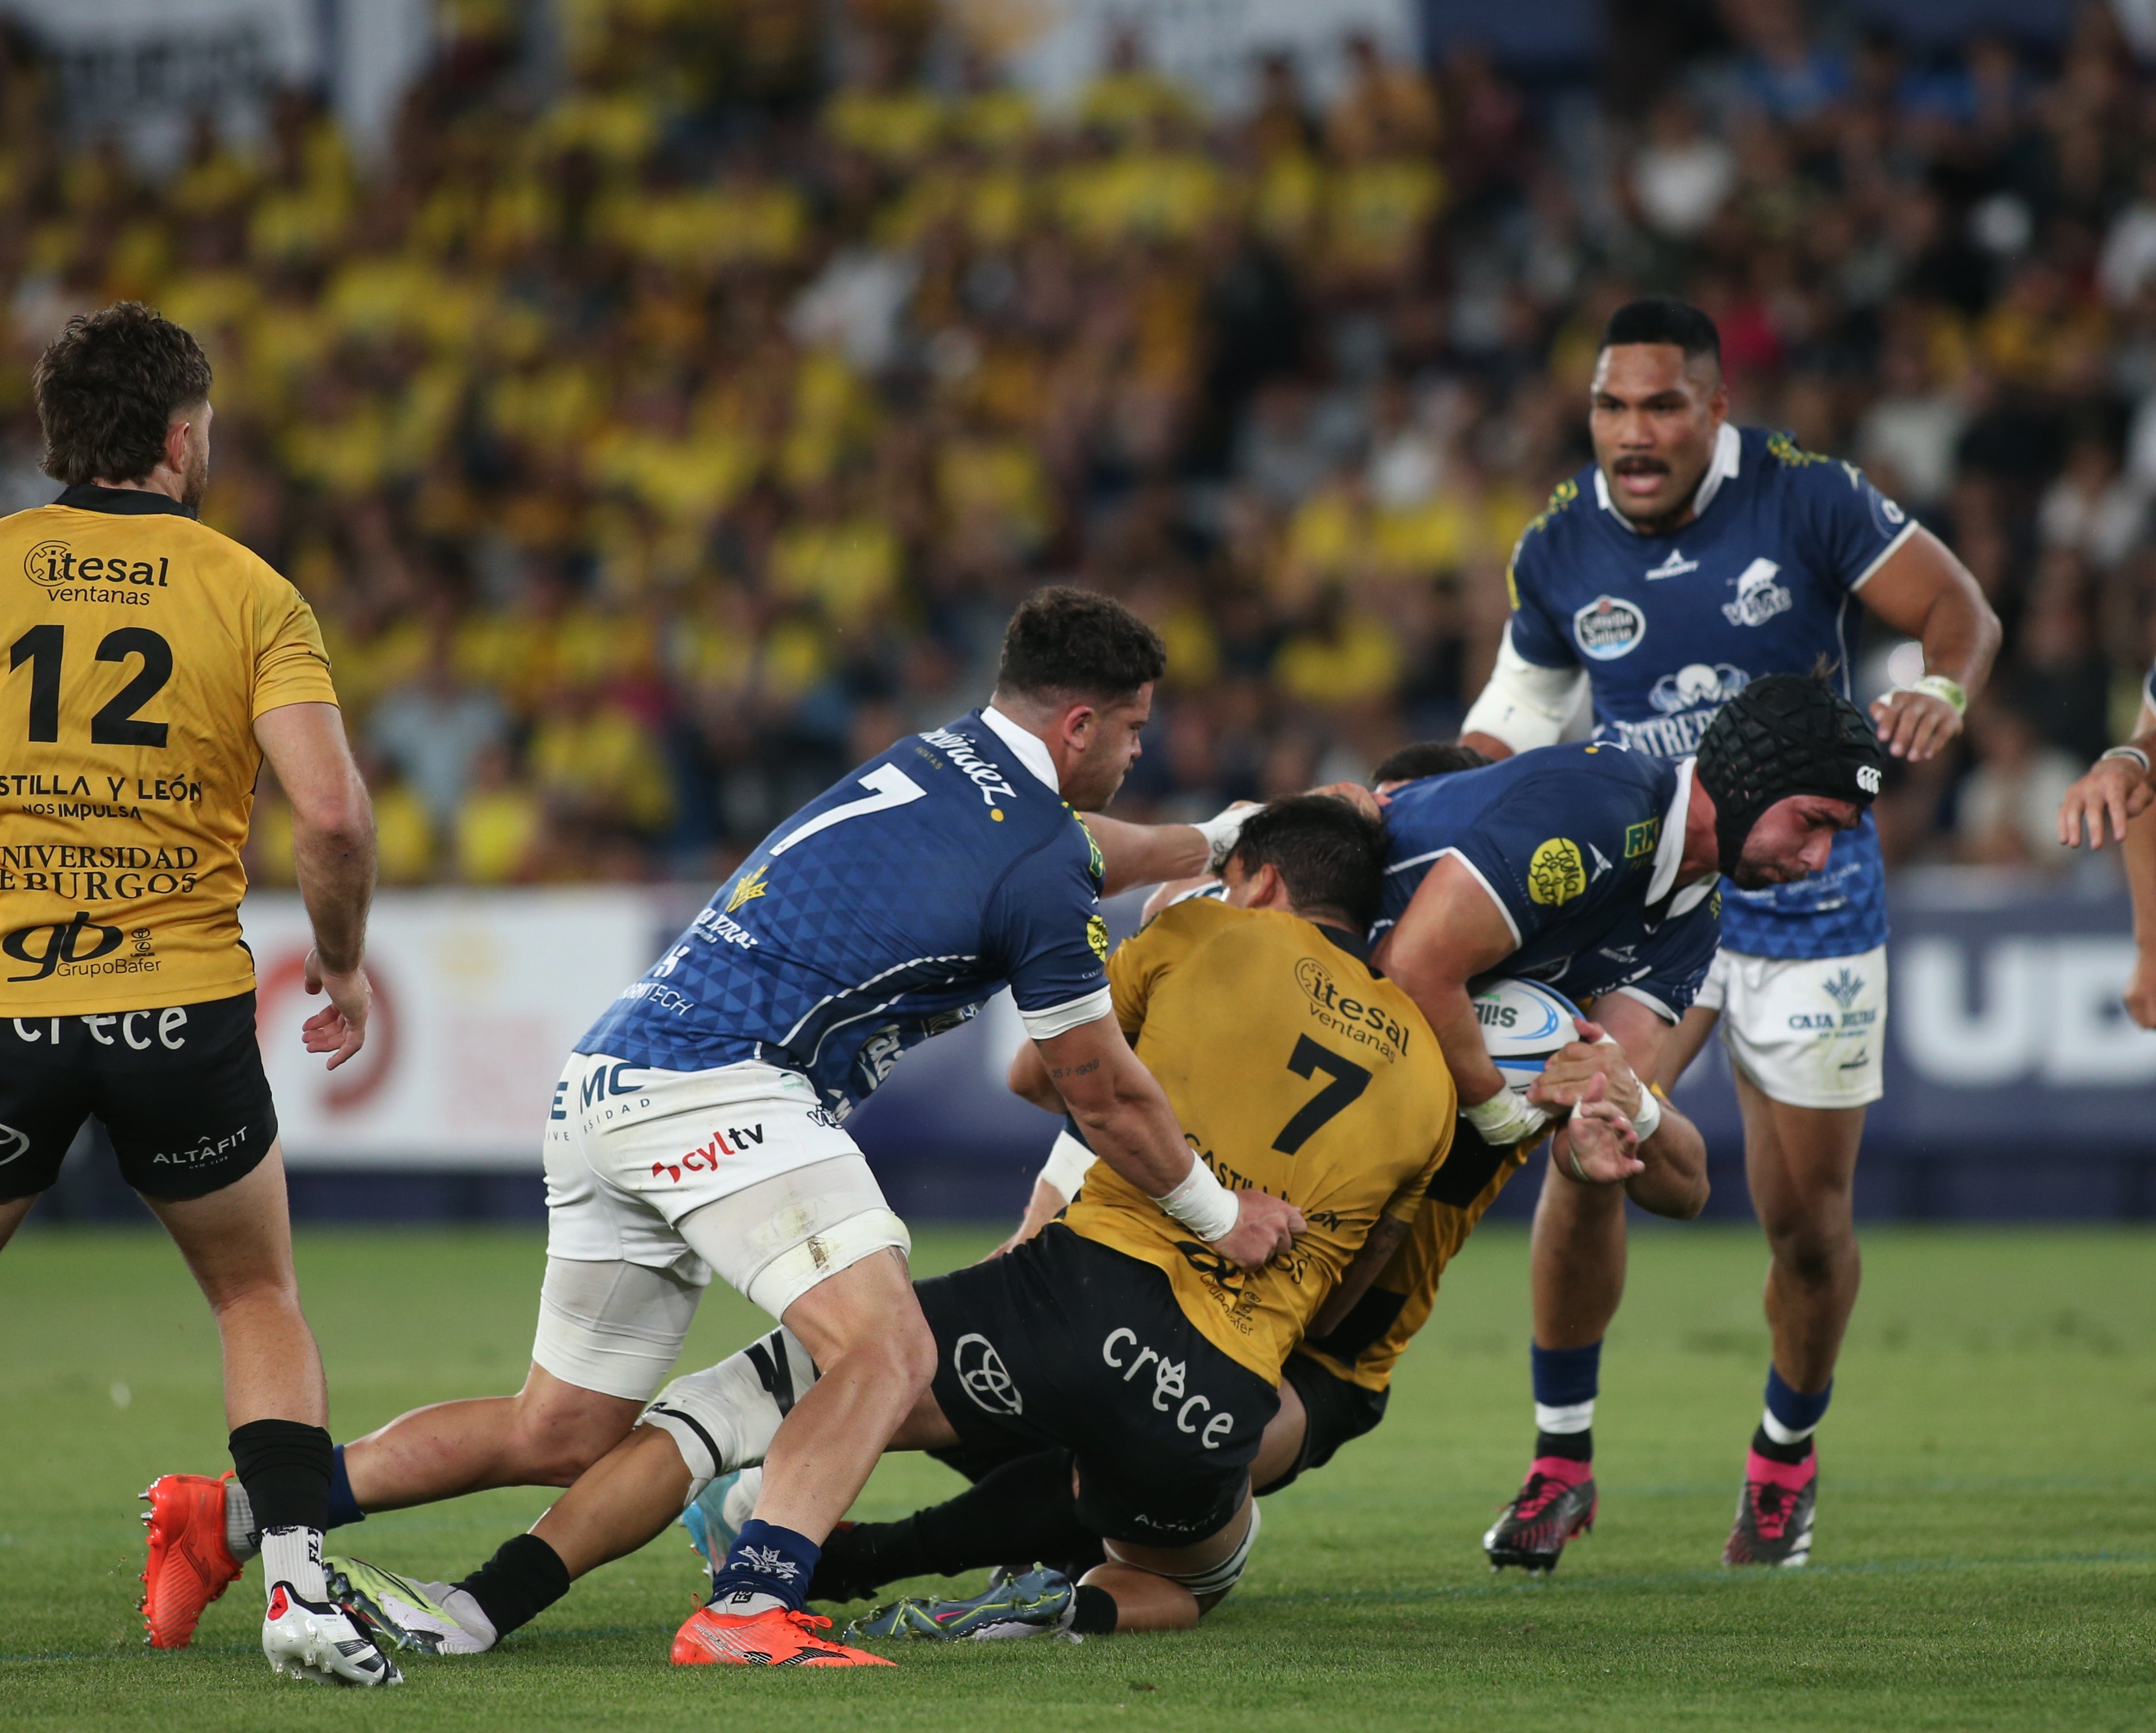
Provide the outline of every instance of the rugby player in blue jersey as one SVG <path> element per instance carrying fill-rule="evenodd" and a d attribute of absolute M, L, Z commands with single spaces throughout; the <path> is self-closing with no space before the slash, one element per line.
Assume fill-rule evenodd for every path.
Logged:
<path fill-rule="evenodd" d="M 2123 997 L 2126 1011 L 2143 1028 L 2156 1028 L 2156 780 L 2151 777 L 2152 760 L 2156 760 L 2156 667 L 2152 667 L 2143 683 L 2135 736 L 2129 743 L 2108 749 L 2064 797 L 2059 817 L 2059 841 L 2066 847 L 2082 846 L 2100 847 L 2105 843 L 2107 820 L 2123 848 L 2132 905 L 2137 957 L 2133 972 Z"/>
<path fill-rule="evenodd" d="M 1590 1172 L 1559 1136 L 1552 1154 L 1578 1184 L 1677 1217 L 1696 1214 L 1706 1197 L 1704 1147 L 1696 1126 L 1650 1090 L 1665 1038 L 1707 975 L 1717 946 L 1720 871 L 1747 887 L 1793 883 L 1825 867 L 1835 838 L 1861 823 L 1875 794 L 1884 756 L 1864 715 L 1845 697 L 1810 676 L 1785 674 L 1755 681 L 1717 716 L 1694 757 L 1675 761 L 1609 743 L 1550 746 L 1480 767 L 1460 747 L 1414 747 L 1382 767 L 1386 861 L 1372 961 L 1412 997 L 1433 1029 L 1465 1106 L 1452 1150 L 1411 1225 L 1379 1223 L 1282 1374 L 1279 1402 L 1250 1473 L 1260 1495 L 1279 1489 L 1383 1418 L 1384 1377 L 1358 1374 L 1366 1351 L 1386 1347 L 1412 1294 L 1426 1307 L 1442 1267 L 1521 1158 L 1593 1090 L 1632 1119 L 1638 1157 Z M 968 1454 L 952 1464 L 981 1478 L 972 1492 L 896 1523 L 856 1525 L 834 1537 L 814 1589 L 819 1598 L 852 1598 L 900 1577 L 1043 1558 L 1079 1575 L 1098 1551 L 1070 1496 L 1068 1459 L 1037 1452 L 992 1459 Z M 1472 998 L 1476 986 L 1499 975 L 1544 981 L 1588 1001 L 1609 1031 L 1589 1023 L 1522 1100 L 1510 1090 L 1488 1054 Z M 1509 1561 L 1549 1569 L 1569 1528 L 1593 1520 L 1594 1488 L 1584 1478 L 1558 1478 L 1543 1524 L 1504 1537 Z M 1092 1159 L 1081 1139 L 1065 1132 L 1037 1183 L 1019 1240 L 1037 1232 L 1080 1191 Z M 911 1623 L 924 1630 L 1008 1606 L 995 1591 L 968 1602 L 927 1602 Z M 1380 1281 L 1407 1234 L 1420 1266 L 1388 1292 Z M 1037 1100 L 1021 1054 L 1011 1087 Z"/>
<path fill-rule="evenodd" d="M 1717 711 L 1764 675 L 1830 667 L 1845 695 L 1856 606 L 1922 644 L 1926 674 L 1871 707 L 1879 739 L 1895 758 L 1932 758 L 1958 733 L 1967 700 L 1985 679 L 1999 640 L 1999 623 L 1964 567 L 1851 465 L 1799 449 L 1787 435 L 1730 426 L 1716 329 L 1684 302 L 1651 299 L 1620 307 L 1608 325 L 1593 381 L 1589 423 L 1596 461 L 1558 489 L 1517 543 L 1507 575 L 1514 608 L 1495 672 L 1465 721 L 1463 741 L 1496 757 L 1553 742 L 1584 695 L 1591 702 L 1595 738 L 1675 758 L 1695 751 Z M 1724 887 L 1722 954 L 1665 1061 L 1672 1079 L 1719 1020 L 1743 1107 L 1749 1188 L 1771 1249 L 1765 1303 L 1773 1344 L 1765 1415 L 1753 1437 L 1726 1562 L 1798 1564 L 1808 1556 L 1817 1487 L 1812 1436 L 1824 1413 L 1860 1274 L 1851 1194 L 1866 1105 L 1881 1095 L 1886 997 L 1884 884 L 1877 837 L 1869 819 L 1838 841 L 1826 869 L 1798 884 Z M 1622 1295 L 1623 1199 L 1610 1190 L 1578 1187 L 1553 1166 L 1544 1182 L 1532 1242 L 1537 1452 L 1525 1485 L 1491 1536 L 1496 1559 L 1516 1525 L 1543 1526 L 1543 1506 L 1589 1473 L 1600 1342 Z"/>
<path fill-rule="evenodd" d="M 1011 620 L 991 702 L 939 729 L 907 736 L 773 830 L 644 977 L 627 988 L 579 1043 L 555 1090 L 546 1144 L 549 1253 L 530 1378 L 520 1395 L 422 1408 L 337 1452 L 331 1523 L 501 1484 L 567 1484 L 626 1435 L 676 1359 L 701 1290 L 716 1272 L 788 1326 L 791 1349 L 763 1367 L 777 1408 L 760 1502 L 721 1571 L 689 1646 L 700 1660 L 820 1666 L 881 1663 L 819 1638 L 800 1604 L 823 1541 L 937 1368 L 936 1349 L 905 1267 L 909 1239 L 842 1123 L 910 1046 L 968 1020 L 1006 983 L 1046 1069 L 1103 1158 L 1229 1263 L 1252 1267 L 1291 1246 L 1302 1218 L 1279 1197 L 1225 1187 L 1194 1156 L 1158 1085 L 1134 1058 L 1111 1012 L 1101 894 L 1203 869 L 1233 847 L 1240 813 L 1198 826 L 1138 827 L 1075 816 L 1107 803 L 1134 759 L 1166 654 L 1156 633 L 1115 602 L 1073 587 L 1045 588 Z M 520 1536 L 471 1577 L 429 1601 L 444 1638 L 517 1625 L 567 1589 L 570 1571 L 538 1536 Z M 205 1603 L 237 1573 L 248 1517 L 239 1495 L 204 1502 Z"/>

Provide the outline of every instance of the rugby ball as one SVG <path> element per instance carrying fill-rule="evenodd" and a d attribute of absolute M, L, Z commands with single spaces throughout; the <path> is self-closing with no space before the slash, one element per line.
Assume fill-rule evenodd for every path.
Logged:
<path fill-rule="evenodd" d="M 1581 1038 L 1573 1020 L 1582 1013 L 1563 994 L 1538 982 L 1508 977 L 1492 982 L 1471 996 L 1486 1048 L 1514 1095 L 1523 1098 L 1548 1061 L 1564 1047 Z"/>

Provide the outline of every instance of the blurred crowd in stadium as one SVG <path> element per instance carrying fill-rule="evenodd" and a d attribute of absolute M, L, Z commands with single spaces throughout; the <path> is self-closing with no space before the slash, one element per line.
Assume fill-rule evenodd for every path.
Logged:
<path fill-rule="evenodd" d="M 1795 0 L 1724 0 L 1679 30 L 1627 41 L 1623 78 L 1567 120 L 1473 51 L 1420 69 L 1353 44 L 1345 88 L 1319 105 L 1285 58 L 1254 69 L 1262 100 L 1239 117 L 1210 115 L 1126 36 L 1070 113 L 1043 111 L 931 0 L 860 0 L 837 13 L 782 0 L 579 0 L 557 88 L 535 95 L 511 0 L 460 0 L 384 162 L 362 169 L 317 104 L 288 95 L 259 148 L 203 126 L 174 177 L 146 178 L 110 142 L 58 143 L 37 59 L 13 40 L 0 85 L 0 278 L 13 350 L 0 376 L 0 506 L 44 502 L 26 362 L 74 310 L 139 296 L 198 332 L 217 366 L 214 479 L 204 515 L 290 574 L 316 608 L 376 794 L 388 881 L 707 878 L 849 764 L 978 701 L 1010 603 L 1052 576 L 1112 590 L 1161 628 L 1173 657 L 1144 760 L 1116 810 L 1179 817 L 1365 770 L 1402 739 L 1454 733 L 1504 624 L 1506 552 L 1555 481 L 1584 462 L 1587 379 L 1603 319 L 1635 292 L 1686 293 L 1719 320 L 1737 415 L 1857 462 L 1960 552 L 2007 623 L 2009 651 L 1958 758 L 1900 779 L 1879 808 L 1890 858 L 2058 865 L 2052 819 L 2064 783 L 2132 720 L 2156 608 L 2156 100 L 2102 6 L 2042 54 L 1991 37 L 1922 57 L 1879 35 L 1815 30 Z M 272 793 L 257 828 L 259 877 L 289 861 Z"/>

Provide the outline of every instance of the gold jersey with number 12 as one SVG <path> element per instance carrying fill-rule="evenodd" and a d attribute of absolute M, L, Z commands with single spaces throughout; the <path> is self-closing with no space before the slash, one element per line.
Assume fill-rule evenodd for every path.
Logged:
<path fill-rule="evenodd" d="M 0 1016 L 81 1014 L 206 1002 L 249 992 L 254 977 L 237 915 L 246 879 L 241 861 L 261 759 L 253 724 L 263 712 L 293 703 L 336 701 L 318 628 L 306 602 L 264 561 L 156 493 L 86 486 L 69 490 L 57 504 L 0 518 L 0 643 L 7 647 L 0 699 Z"/>

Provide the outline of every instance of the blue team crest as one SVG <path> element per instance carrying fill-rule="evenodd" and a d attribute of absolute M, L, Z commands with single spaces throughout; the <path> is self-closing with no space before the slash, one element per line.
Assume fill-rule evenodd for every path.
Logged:
<path fill-rule="evenodd" d="M 1845 966 L 1833 977 L 1820 983 L 1823 989 L 1845 1013 L 1851 1009 L 1866 986 L 1865 979 Z"/>
<path fill-rule="evenodd" d="M 1721 611 L 1732 626 L 1753 627 L 1761 626 L 1794 607 L 1794 598 L 1789 588 L 1776 581 L 1781 568 L 1776 562 L 1763 557 L 1754 559 L 1737 580 L 1737 599 L 1723 605 Z"/>
<path fill-rule="evenodd" d="M 1638 646 L 1646 635 L 1647 623 L 1644 613 L 1635 603 L 1604 593 L 1576 611 L 1573 616 L 1573 636 L 1582 653 L 1594 660 L 1606 661 L 1625 656 Z"/>
<path fill-rule="evenodd" d="M 1720 705 L 1731 700 L 1749 684 L 1749 674 L 1731 664 L 1691 663 L 1657 680 L 1649 692 L 1649 702 L 1663 715 L 1675 715 L 1704 705 Z"/>

